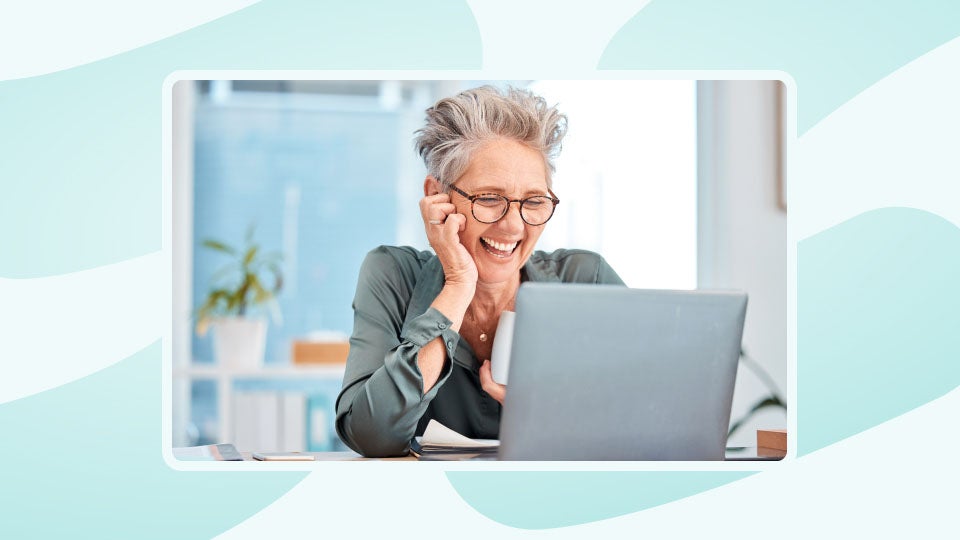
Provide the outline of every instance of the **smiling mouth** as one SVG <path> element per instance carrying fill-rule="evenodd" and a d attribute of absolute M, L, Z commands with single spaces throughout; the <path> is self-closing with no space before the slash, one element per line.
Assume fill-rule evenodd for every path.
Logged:
<path fill-rule="evenodd" d="M 480 241 L 485 250 L 495 256 L 501 258 L 506 258 L 513 254 L 520 242 L 518 241 L 507 243 L 503 243 L 495 241 L 494 240 L 481 237 Z"/>

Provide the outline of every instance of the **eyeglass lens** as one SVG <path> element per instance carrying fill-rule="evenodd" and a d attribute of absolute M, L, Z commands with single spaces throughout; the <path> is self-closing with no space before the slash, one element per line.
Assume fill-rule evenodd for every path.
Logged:
<path fill-rule="evenodd" d="M 504 196 L 492 195 L 482 195 L 474 199 L 473 204 L 474 217 L 479 221 L 486 223 L 493 223 L 502 218 L 508 212 L 509 202 Z M 554 211 L 554 204 L 551 198 L 543 196 L 535 196 L 524 200 L 521 204 L 521 218 L 530 225 L 540 225 L 545 223 L 551 218 Z"/>

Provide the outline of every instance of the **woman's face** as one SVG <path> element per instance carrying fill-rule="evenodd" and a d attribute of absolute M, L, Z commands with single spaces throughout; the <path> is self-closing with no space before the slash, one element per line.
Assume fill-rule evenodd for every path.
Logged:
<path fill-rule="evenodd" d="M 460 240 L 476 263 L 480 282 L 485 284 L 514 283 L 520 270 L 533 251 L 545 225 L 533 226 L 521 220 L 519 203 L 511 203 L 506 215 L 496 223 L 486 224 L 478 221 L 472 216 L 470 200 L 451 190 L 450 195 L 452 203 L 468 218 L 466 228 L 460 235 Z M 504 195 L 511 199 L 520 199 L 536 195 L 548 195 L 545 164 L 540 152 L 515 141 L 507 139 L 499 139 L 485 143 L 475 151 L 465 172 L 455 184 L 457 188 L 471 195 L 483 193 L 494 193 Z"/>

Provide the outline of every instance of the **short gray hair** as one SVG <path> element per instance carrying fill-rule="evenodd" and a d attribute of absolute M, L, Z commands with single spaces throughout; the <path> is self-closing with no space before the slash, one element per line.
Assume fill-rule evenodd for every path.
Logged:
<path fill-rule="evenodd" d="M 466 171 L 473 152 L 485 142 L 503 138 L 514 140 L 540 152 L 544 159 L 548 188 L 552 186 L 552 174 L 555 170 L 554 160 L 561 150 L 561 143 L 567 128 L 567 118 L 543 99 L 528 90 L 508 87 L 503 90 L 487 85 L 461 92 L 455 96 L 442 99 L 426 110 L 426 125 L 416 131 L 415 148 L 423 159 L 429 174 L 441 182 L 447 189 Z"/>

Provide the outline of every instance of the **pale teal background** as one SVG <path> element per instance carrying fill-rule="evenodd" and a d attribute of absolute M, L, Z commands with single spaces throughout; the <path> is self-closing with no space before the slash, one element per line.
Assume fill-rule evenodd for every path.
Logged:
<path fill-rule="evenodd" d="M 908 4 L 890 0 L 803 0 L 738 0 L 719 2 L 704 0 L 654 0 L 623 27 L 609 44 L 600 62 L 600 69 L 658 69 L 781 70 L 791 74 L 798 86 L 798 136 L 802 134 L 855 95 L 908 62 L 957 36 L 960 31 L 960 3 L 937 0 L 918 0 Z"/>
<path fill-rule="evenodd" d="M 801 242 L 798 247 L 798 307 L 798 371 L 799 393 L 798 425 L 802 432 L 798 440 L 800 454 L 805 454 L 876 425 L 941 396 L 960 385 L 960 231 L 955 225 L 927 212 L 905 208 L 889 208 L 870 211 Z"/>
<path fill-rule="evenodd" d="M 0 424 L 3 430 L 3 442 L 0 446 L 0 537 L 10 539 L 33 537 L 90 538 L 206 538 L 219 533 L 274 501 L 304 477 L 305 473 L 244 474 L 215 472 L 179 472 L 168 468 L 161 455 L 160 405 L 161 396 L 160 343 L 155 344 L 130 358 L 82 380 L 43 393 L 0 406 Z"/>
<path fill-rule="evenodd" d="M 174 71 L 197 69 L 475 69 L 481 67 L 480 38 L 473 16 L 464 2 L 387 1 L 319 2 L 292 0 L 267 0 L 223 18 L 156 43 L 97 62 L 48 75 L 0 83 L 0 146 L 5 154 L 0 164 L 5 193 L 0 203 L 0 277 L 19 278 L 54 275 L 113 263 L 159 250 L 161 238 L 161 91 L 164 78 Z"/>
<path fill-rule="evenodd" d="M 269 0 L 179 35 L 105 60 L 48 75 L 0 83 L 0 183 L 0 278 L 40 277 L 87 269 L 156 251 L 160 248 L 161 84 L 170 71 L 189 69 L 425 69 L 474 69 L 482 67 L 480 32 L 465 2 L 309 2 Z M 798 248 L 798 441 L 801 457 L 943 395 L 960 384 L 957 312 L 960 230 L 936 216 L 906 208 L 871 211 L 801 242 Z M 68 385 L 0 406 L 0 538 L 45 536 L 204 538 L 223 531 L 263 508 L 297 483 L 306 473 L 173 472 L 160 456 L 160 344 L 154 344 L 118 364 Z M 796 79 L 800 136 L 859 92 L 906 63 L 960 34 L 960 4 L 928 0 L 919 2 L 735 1 L 655 0 L 619 30 L 599 61 L 600 69 L 777 69 Z M 732 482 L 751 473 L 713 472 L 508 472 L 448 472 L 448 477 L 466 502 L 495 521 L 521 528 L 560 527 L 638 511 Z M 0 359 L 9 374 L 17 360 Z"/>
<path fill-rule="evenodd" d="M 447 476 L 463 498 L 477 510 L 507 525 L 524 529 L 541 529 L 580 524 L 609 518 L 656 506 L 692 495 L 750 476 L 752 472 L 651 472 L 647 471 L 565 472 L 548 471 L 543 472 L 448 472 Z"/>

